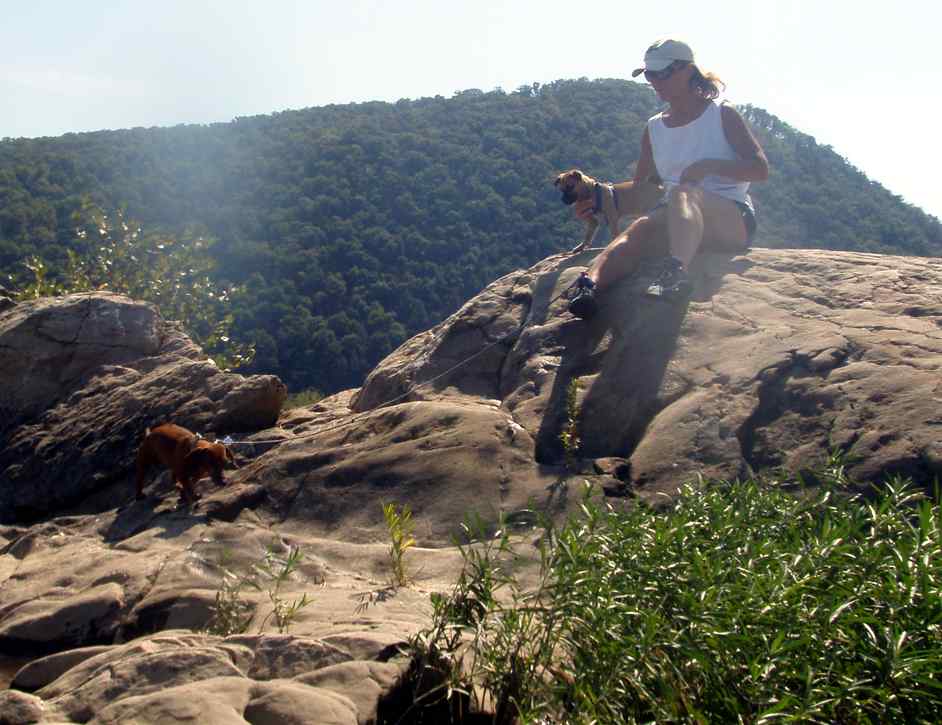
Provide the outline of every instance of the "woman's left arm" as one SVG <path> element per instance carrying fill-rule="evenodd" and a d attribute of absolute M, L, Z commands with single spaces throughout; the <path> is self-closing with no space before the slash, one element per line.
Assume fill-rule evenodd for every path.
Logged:
<path fill-rule="evenodd" d="M 731 105 L 724 104 L 720 106 L 723 129 L 726 138 L 739 158 L 735 160 L 705 159 L 694 163 L 685 169 L 680 178 L 681 183 L 695 183 L 701 181 L 705 176 L 712 175 L 721 176 L 739 181 L 760 182 L 768 179 L 769 171 L 768 161 L 762 148 L 742 117 Z"/>

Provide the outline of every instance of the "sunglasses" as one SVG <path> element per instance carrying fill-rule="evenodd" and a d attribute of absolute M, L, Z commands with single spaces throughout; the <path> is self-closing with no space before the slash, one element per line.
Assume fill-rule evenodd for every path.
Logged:
<path fill-rule="evenodd" d="M 678 61 L 659 71 L 649 70 L 644 70 L 644 77 L 648 82 L 657 81 L 662 81 L 667 79 L 677 70 L 686 65 L 686 62 Z"/>

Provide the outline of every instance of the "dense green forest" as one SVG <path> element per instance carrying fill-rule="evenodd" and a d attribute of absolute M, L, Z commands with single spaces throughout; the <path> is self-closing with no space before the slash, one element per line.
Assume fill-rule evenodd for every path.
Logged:
<path fill-rule="evenodd" d="M 65 267 L 68 248 L 82 254 L 89 242 L 75 234 L 74 213 L 91 203 L 104 210 L 121 208 L 147 228 L 192 238 L 200 234 L 215 239 L 216 279 L 222 285 L 241 285 L 243 292 L 233 297 L 235 339 L 256 342 L 257 354 L 248 371 L 278 373 L 294 391 L 314 387 L 327 393 L 360 384 L 368 369 L 410 335 L 433 326 L 496 277 L 572 245 L 582 231 L 551 185 L 556 172 L 574 166 L 611 181 L 630 177 L 645 120 L 658 110 L 650 88 L 627 80 L 582 80 L 519 88 L 516 92 L 468 90 L 451 97 L 328 106 L 210 125 L 106 131 L 37 139 L 4 139 L 0 144 L 0 270 L 5 276 L 23 273 L 22 260 L 37 254 L 54 270 Z M 753 188 L 761 222 L 756 246 L 828 248 L 933 256 L 942 253 L 942 224 L 863 175 L 836 153 L 759 108 L 741 108 L 765 146 L 772 168 L 770 182 Z"/>

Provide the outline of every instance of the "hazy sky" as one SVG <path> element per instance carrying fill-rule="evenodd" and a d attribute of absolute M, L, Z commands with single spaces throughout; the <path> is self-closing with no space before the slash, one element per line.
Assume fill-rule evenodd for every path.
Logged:
<path fill-rule="evenodd" d="M 652 40 L 666 36 L 681 37 L 692 45 L 702 68 L 717 72 L 728 84 L 727 99 L 760 106 L 833 148 L 872 179 L 942 219 L 942 89 L 937 52 L 942 42 L 942 4 L 936 0 L 763 0 L 633 2 L 532 0 L 425 1 L 295 0 L 0 0 L 0 137 L 56 135 L 76 131 L 228 121 L 236 117 L 328 104 L 444 95 L 469 88 L 514 90 L 521 85 L 567 78 L 627 78 Z"/>

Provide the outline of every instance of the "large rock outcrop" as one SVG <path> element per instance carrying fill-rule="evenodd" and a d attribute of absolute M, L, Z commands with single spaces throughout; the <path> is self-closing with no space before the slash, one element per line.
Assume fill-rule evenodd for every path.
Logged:
<path fill-rule="evenodd" d="M 608 490 L 642 497 L 652 503 L 667 500 L 681 482 L 697 475 L 730 478 L 782 466 L 797 472 L 825 461 L 833 450 L 850 451 L 850 474 L 863 481 L 877 481 L 897 472 L 929 484 L 942 470 L 942 448 L 938 442 L 942 329 L 942 261 L 830 251 L 757 249 L 742 257 L 703 256 L 694 271 L 696 295 L 686 308 L 643 298 L 639 279 L 628 279 L 600 297 L 601 313 L 590 325 L 566 314 L 564 293 L 591 256 L 556 257 L 496 281 L 444 323 L 410 340 L 378 365 L 358 391 L 281 421 L 293 439 L 255 462 L 252 472 L 269 492 L 271 509 L 282 520 L 329 535 L 343 522 L 365 524 L 374 514 L 360 510 L 356 502 L 381 495 L 410 501 L 438 532 L 454 511 L 476 500 L 476 510 L 487 515 L 518 513 L 522 502 L 549 507 L 564 454 L 559 437 L 567 418 L 566 388 L 578 384 L 578 426 L 585 471 L 616 472 Z M 290 485 L 294 471 L 303 485 Z M 424 494 L 434 480 L 436 494 Z"/>
<path fill-rule="evenodd" d="M 588 479 L 616 501 L 667 501 L 681 483 L 695 476 L 733 477 L 780 466 L 799 471 L 825 459 L 833 449 L 851 451 L 849 470 L 857 479 L 877 481 L 898 472 L 928 484 L 942 472 L 939 405 L 942 358 L 942 261 L 813 250 L 755 250 L 736 258 L 704 256 L 695 271 L 696 293 L 683 309 L 642 298 L 639 280 L 628 279 L 600 297 L 602 312 L 590 325 L 570 317 L 561 296 L 592 255 L 557 256 L 496 281 L 440 325 L 410 340 L 378 365 L 361 387 L 274 417 L 284 392 L 271 377 L 243 378 L 218 371 L 187 339 L 144 306 L 103 295 L 13 305 L 0 310 L 0 399 L 4 414 L 0 463 L 0 580 L 0 654 L 47 655 L 15 676 L 19 689 L 0 694 L 0 713 L 38 711 L 84 723 L 92 711 L 105 723 L 127 718 L 183 722 L 187 713 L 172 714 L 173 702 L 199 701 L 204 711 L 247 720 L 254 707 L 281 714 L 309 698 L 327 698 L 339 722 L 368 722 L 382 697 L 395 697 L 398 675 L 387 650 L 423 625 L 428 612 L 426 591 L 446 587 L 461 561 L 449 544 L 467 513 L 475 512 L 492 531 L 502 522 L 526 533 L 537 509 L 553 514 L 569 511 L 580 497 L 571 484 Z M 286 597 L 312 591 L 316 605 L 302 611 L 292 628 L 300 666 L 276 676 L 278 692 L 251 672 L 260 644 L 178 635 L 186 662 L 199 662 L 187 678 L 150 675 L 136 669 L 141 648 L 163 630 L 204 628 L 222 580 L 222 561 L 246 568 L 272 546 L 281 551 L 301 545 L 308 557 L 284 589 Z M 168 476 L 154 476 L 145 501 L 133 502 L 133 454 L 144 425 L 167 417 L 204 433 L 232 434 L 242 467 L 223 490 L 201 484 L 205 499 L 193 509 L 178 509 Z M 383 589 L 389 575 L 381 502 L 411 505 L 421 546 L 409 553 L 418 583 L 398 591 Z M 299 689 L 335 677 L 384 683 L 356 713 L 329 693 Z M 579 476 L 565 466 L 560 433 L 567 421 L 566 390 L 578 384 Z M 127 686 L 104 709 L 91 663 L 106 662 Z M 379 643 L 340 662 L 313 660 L 339 637 Z M 263 593 L 255 593 L 253 634 L 272 610 Z"/>

